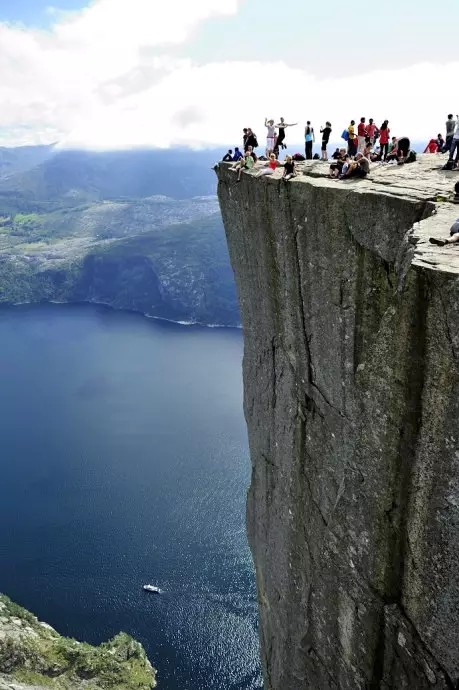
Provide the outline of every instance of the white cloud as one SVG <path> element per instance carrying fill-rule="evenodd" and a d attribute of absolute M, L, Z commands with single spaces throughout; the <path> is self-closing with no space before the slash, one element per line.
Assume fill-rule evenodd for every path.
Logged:
<path fill-rule="evenodd" d="M 39 143 L 59 140 L 69 145 L 103 148 L 148 145 L 233 145 L 239 143 L 241 127 L 247 124 L 257 130 L 261 142 L 264 115 L 304 121 L 310 118 L 317 127 L 326 119 L 331 119 L 337 139 L 350 117 L 372 116 L 378 121 L 389 117 L 393 132 L 425 140 L 442 129 L 445 116 L 452 108 L 448 90 L 440 89 L 432 93 L 435 83 L 455 83 L 459 62 L 443 65 L 439 80 L 439 67 L 428 63 L 394 71 L 385 71 L 344 79 L 317 80 L 310 71 L 289 68 L 281 63 L 230 62 L 201 65 L 176 57 L 175 46 L 185 44 L 202 22 L 214 16 L 225 16 L 237 12 L 239 0 L 169 0 L 159 3 L 148 0 L 97 0 L 81 12 L 54 13 L 55 23 L 49 32 L 0 24 L 0 100 L 0 144 Z M 302 129 L 298 128 L 295 139 L 300 141 Z"/>

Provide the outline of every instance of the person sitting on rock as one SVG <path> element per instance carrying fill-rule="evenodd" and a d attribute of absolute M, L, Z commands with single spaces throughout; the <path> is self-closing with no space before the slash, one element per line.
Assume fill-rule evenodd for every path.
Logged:
<path fill-rule="evenodd" d="M 433 139 L 431 139 L 428 143 L 424 151 L 424 153 L 428 153 L 432 154 L 437 153 L 438 149 L 438 145 L 437 140 Z"/>
<path fill-rule="evenodd" d="M 397 150 L 397 160 L 399 165 L 404 164 L 410 153 L 410 141 L 408 137 L 402 137 L 398 139 Z"/>
<path fill-rule="evenodd" d="M 457 182 L 456 183 L 454 188 L 455 194 L 453 199 L 453 203 L 458 204 L 459 204 L 459 181 Z"/>
<path fill-rule="evenodd" d="M 249 146 L 246 152 L 247 153 L 253 157 L 254 163 L 257 163 L 258 159 L 258 158 L 255 152 L 254 151 L 252 146 Z"/>
<path fill-rule="evenodd" d="M 442 246 L 449 244 L 459 243 L 459 217 L 453 224 L 450 229 L 450 237 L 448 238 L 442 239 L 434 237 L 429 237 L 429 242 L 435 245 Z"/>
<path fill-rule="evenodd" d="M 260 169 L 256 176 L 258 177 L 261 176 L 272 175 L 280 164 L 276 157 L 274 153 L 270 153 L 267 167 Z"/>
<path fill-rule="evenodd" d="M 373 144 L 370 142 L 366 142 L 363 152 L 364 157 L 366 157 L 369 161 L 371 158 L 371 156 L 373 152 Z"/>
<path fill-rule="evenodd" d="M 331 157 L 333 160 L 337 160 L 339 159 L 341 155 L 340 153 L 340 149 L 337 147 L 333 154 L 332 153 Z"/>
<path fill-rule="evenodd" d="M 333 178 L 338 178 L 342 171 L 344 165 L 349 163 L 350 158 L 347 153 L 345 148 L 341 148 L 336 150 L 338 150 L 338 157 L 335 162 L 330 165 L 330 176 Z"/>
<path fill-rule="evenodd" d="M 291 179 L 295 176 L 295 164 L 291 156 L 287 155 L 283 164 L 284 169 L 283 176 L 283 181 L 287 181 Z"/>
<path fill-rule="evenodd" d="M 397 137 L 393 136 L 390 143 L 389 152 L 386 158 L 386 162 L 396 161 L 397 159 Z"/>
<path fill-rule="evenodd" d="M 233 152 L 230 148 L 227 153 L 223 156 L 222 161 L 225 162 L 232 162 L 233 160 Z"/>
<path fill-rule="evenodd" d="M 370 155 L 369 158 L 371 162 L 381 161 L 381 148 L 378 146 L 376 146 Z"/>
<path fill-rule="evenodd" d="M 350 163 L 350 164 L 346 172 L 341 174 L 341 179 L 345 179 L 355 177 L 361 178 L 365 178 L 369 174 L 370 170 L 370 162 L 363 154 L 359 152 L 356 156 L 354 161 Z"/>
<path fill-rule="evenodd" d="M 237 162 L 244 157 L 242 153 L 238 147 L 235 147 L 233 158 L 232 157 L 233 162 Z"/>
<path fill-rule="evenodd" d="M 445 141 L 443 138 L 441 133 L 440 132 L 437 136 L 436 142 L 437 144 L 438 152 L 443 152 L 443 149 L 445 145 Z"/>
<path fill-rule="evenodd" d="M 237 182 L 241 182 L 241 175 L 244 170 L 251 170 L 254 166 L 254 160 L 252 156 L 249 152 L 246 152 L 243 158 L 242 158 L 234 165 L 229 169 L 234 172 L 238 172 L 238 177 Z"/>

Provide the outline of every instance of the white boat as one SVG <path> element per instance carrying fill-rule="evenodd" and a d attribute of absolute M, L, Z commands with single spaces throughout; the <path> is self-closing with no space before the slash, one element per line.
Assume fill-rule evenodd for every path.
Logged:
<path fill-rule="evenodd" d="M 146 584 L 142 586 L 144 591 L 152 592 L 160 594 L 163 591 L 158 587 L 150 584 Z"/>

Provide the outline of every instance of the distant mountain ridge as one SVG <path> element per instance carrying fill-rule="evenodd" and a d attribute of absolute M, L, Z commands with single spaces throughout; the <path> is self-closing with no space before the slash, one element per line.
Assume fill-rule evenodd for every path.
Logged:
<path fill-rule="evenodd" d="M 0 302 L 9 303 L 43 301 L 96 302 L 170 319 L 207 324 L 239 325 L 239 315 L 232 271 L 229 262 L 224 234 L 215 194 L 216 182 L 211 166 L 216 160 L 215 152 L 139 150 L 101 153 L 82 151 L 60 151 L 52 147 L 39 147 L 34 151 L 13 150 L 1 151 L 4 159 L 10 161 L 10 173 L 0 176 Z"/>
<path fill-rule="evenodd" d="M 60 150 L 54 147 L 33 147 L 28 151 L 17 149 L 3 150 L 4 166 L 0 168 L 0 195 L 13 192 L 27 198 L 39 201 L 70 201 L 74 199 L 98 200 L 120 198 L 140 198 L 156 195 L 164 195 L 181 199 L 195 196 L 215 194 L 216 184 L 211 167 L 221 151 L 194 151 L 186 149 L 164 150 L 157 149 L 99 152 L 76 150 Z"/>

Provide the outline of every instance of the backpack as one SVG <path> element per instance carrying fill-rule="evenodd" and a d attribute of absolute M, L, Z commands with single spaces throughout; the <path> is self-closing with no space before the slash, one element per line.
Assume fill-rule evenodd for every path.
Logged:
<path fill-rule="evenodd" d="M 454 160 L 448 160 L 443 167 L 442 170 L 449 171 L 453 170 L 454 168 Z"/>
<path fill-rule="evenodd" d="M 306 157 L 299 153 L 295 153 L 292 157 L 293 160 L 298 161 L 304 161 Z"/>
<path fill-rule="evenodd" d="M 405 163 L 408 163 L 415 162 L 417 158 L 416 152 L 412 150 L 411 149 L 405 159 Z"/>
<path fill-rule="evenodd" d="M 349 139 L 349 133 L 347 129 L 345 129 L 342 134 L 341 137 L 343 140 L 347 142 Z"/>

